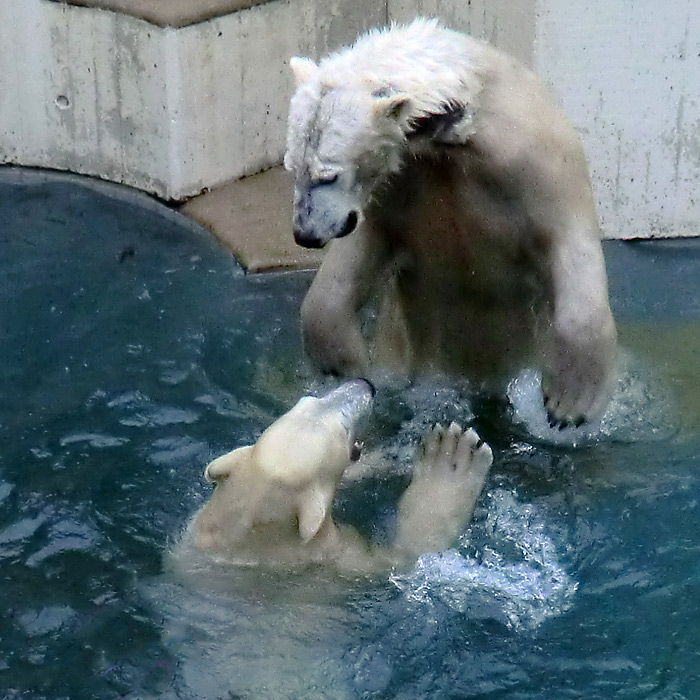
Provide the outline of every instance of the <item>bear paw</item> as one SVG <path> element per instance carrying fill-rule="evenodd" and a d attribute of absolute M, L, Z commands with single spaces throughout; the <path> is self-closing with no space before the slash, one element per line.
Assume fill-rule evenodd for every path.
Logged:
<path fill-rule="evenodd" d="M 571 425 L 579 426 L 600 414 L 609 400 L 615 375 L 616 340 L 617 336 L 614 322 L 609 310 L 605 308 L 596 312 L 589 310 L 587 314 L 582 311 L 574 317 L 559 321 L 553 326 L 549 349 L 545 354 L 542 383 L 543 399 L 550 425 L 561 429 Z"/>
<path fill-rule="evenodd" d="M 477 499 L 483 487 L 493 458 L 491 450 L 471 428 L 465 431 L 453 423 L 447 429 L 437 424 L 426 436 L 418 452 L 411 482 L 399 503 L 396 544 L 399 549 L 417 556 L 428 551 L 440 552 L 449 547 L 471 517 Z"/>
<path fill-rule="evenodd" d="M 425 437 L 418 453 L 418 458 L 415 466 L 413 479 L 427 479 L 431 481 L 438 479 L 451 481 L 456 485 L 462 481 L 470 483 L 475 480 L 482 483 L 493 460 L 491 448 L 480 439 L 473 429 L 463 431 L 455 422 L 447 428 L 437 424 Z"/>
<path fill-rule="evenodd" d="M 598 354 L 570 351 L 556 355 L 545 370 L 542 381 L 542 389 L 543 401 L 550 426 L 563 429 L 569 426 L 577 427 L 601 414 L 610 397 L 612 384 L 614 380 L 614 363 L 612 359 L 612 351 Z"/>

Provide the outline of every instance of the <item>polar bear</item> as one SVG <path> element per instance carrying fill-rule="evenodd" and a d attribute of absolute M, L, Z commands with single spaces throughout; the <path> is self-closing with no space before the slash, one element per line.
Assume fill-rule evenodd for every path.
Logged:
<path fill-rule="evenodd" d="M 206 467 L 205 478 L 216 485 L 210 499 L 196 515 L 190 528 L 195 547 L 235 562 L 283 569 L 316 563 L 335 568 L 339 573 L 366 574 L 412 563 L 424 552 L 446 550 L 470 518 L 492 462 L 492 452 L 473 430 L 462 431 L 458 426 L 436 427 L 429 431 L 419 449 L 410 484 L 399 501 L 395 536 L 391 546 L 369 546 L 352 527 L 335 525 L 330 514 L 337 487 L 347 468 L 360 457 L 356 440 L 357 427 L 371 409 L 374 390 L 366 380 L 351 380 L 322 398 L 304 397 L 294 407 L 266 429 L 254 445 L 241 447 L 215 460 Z"/>
<path fill-rule="evenodd" d="M 411 24 L 368 33 L 355 44 L 316 63 L 301 57 L 290 61 L 297 86 L 290 103 L 285 167 L 295 175 L 293 227 L 296 241 L 305 247 L 322 247 L 332 241 L 300 310 L 306 353 L 324 372 L 367 377 L 369 368 L 384 364 L 407 372 L 436 371 L 464 377 L 480 386 L 500 387 L 521 368 L 533 363 L 543 370 L 543 399 L 552 425 L 578 425 L 602 411 L 610 392 L 616 348 L 616 329 L 609 305 L 606 273 L 589 174 L 579 137 L 546 90 L 528 69 L 488 45 L 440 26 L 436 21 L 419 19 Z M 382 299 L 372 344 L 366 339 L 359 314 L 371 298 Z"/>

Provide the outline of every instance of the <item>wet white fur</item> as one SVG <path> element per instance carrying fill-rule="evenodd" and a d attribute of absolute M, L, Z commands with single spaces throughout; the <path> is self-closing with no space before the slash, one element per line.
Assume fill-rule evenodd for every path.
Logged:
<path fill-rule="evenodd" d="M 410 372 L 439 370 L 459 374 L 475 381 L 505 381 L 526 365 L 542 367 L 545 405 L 552 419 L 564 425 L 590 418 L 605 406 L 613 375 L 617 334 L 609 305 L 600 234 L 586 161 L 578 136 L 549 93 L 527 67 L 489 46 L 428 20 L 368 33 L 352 46 L 322 59 L 318 65 L 306 58 L 291 61 L 298 87 L 291 101 L 285 166 L 295 173 L 295 237 L 306 245 L 332 242 L 301 310 L 306 351 L 322 370 L 363 376 L 373 365 L 387 365 Z M 374 352 L 363 332 L 358 312 L 374 294 L 383 299 Z M 438 115 L 437 130 L 413 134 L 425 115 Z"/>
<path fill-rule="evenodd" d="M 265 431 L 255 445 L 239 448 L 215 460 L 206 468 L 206 478 L 217 485 L 208 502 L 197 514 L 176 552 L 181 568 L 187 568 L 189 544 L 235 563 L 285 570 L 315 564 L 346 573 L 368 573 L 410 564 L 426 551 L 442 551 L 451 545 L 471 516 L 492 461 L 492 453 L 472 429 L 464 431 L 454 424 L 445 429 L 438 426 L 428 432 L 416 458 L 412 481 L 400 501 L 396 535 L 391 546 L 370 546 L 352 527 L 335 525 L 331 513 L 336 490 L 352 459 L 353 421 L 349 421 L 347 406 L 306 396 Z M 360 458 L 378 466 L 377 456 Z"/>

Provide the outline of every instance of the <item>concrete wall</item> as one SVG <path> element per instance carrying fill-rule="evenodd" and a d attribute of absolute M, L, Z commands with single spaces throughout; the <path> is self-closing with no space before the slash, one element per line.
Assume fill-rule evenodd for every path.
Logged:
<path fill-rule="evenodd" d="M 700 65 L 700 16 L 694 0 L 589 0 L 585 3 L 557 0 L 278 0 L 181 28 L 152 24 L 132 16 L 40 0 L 0 0 L 0 161 L 72 170 L 123 182 L 167 198 L 180 199 L 278 163 L 283 152 L 286 113 L 291 84 L 286 63 L 292 54 L 317 56 L 350 41 L 362 30 L 394 20 L 407 21 L 419 14 L 438 16 L 451 26 L 485 38 L 533 67 L 558 97 L 580 133 L 589 156 L 604 234 L 623 237 L 697 235 L 700 221 Z"/>
<path fill-rule="evenodd" d="M 286 115 L 291 86 L 287 64 L 291 54 L 318 55 L 351 41 L 361 31 L 386 22 L 386 6 L 365 0 L 279 0 L 182 28 L 159 27 L 129 15 L 38 0 L 0 0 L 0 162 L 64 169 L 123 182 L 167 198 L 180 199 L 280 162 L 284 144 Z"/>
<path fill-rule="evenodd" d="M 3 0 L 0 9 L 0 93 L 4 98 L 0 103 L 0 161 L 72 170 L 132 184 L 156 192 L 166 189 L 170 168 L 169 150 L 172 138 L 172 121 L 167 117 L 169 108 L 180 108 L 164 76 L 173 68 L 167 65 L 170 47 L 160 34 L 143 30 L 140 22 L 125 16 L 26 0 Z"/>
<path fill-rule="evenodd" d="M 700 235 L 700 7 L 696 0 L 614 0 L 589 0 L 577 3 L 566 0 L 539 0 L 534 67 L 555 92 L 581 136 L 588 155 L 604 233 L 609 237 L 637 237 L 683 235 Z"/>

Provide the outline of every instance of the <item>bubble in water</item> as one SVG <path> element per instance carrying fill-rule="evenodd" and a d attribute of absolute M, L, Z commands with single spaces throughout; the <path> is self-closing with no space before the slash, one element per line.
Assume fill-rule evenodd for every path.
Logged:
<path fill-rule="evenodd" d="M 471 407 L 471 398 L 468 388 L 452 381 L 446 384 L 437 381 L 433 378 L 419 378 L 409 383 L 385 378 L 386 384 L 380 383 L 381 388 L 375 401 L 373 432 L 378 436 L 384 456 L 391 461 L 397 471 L 406 470 L 412 463 L 417 447 L 427 430 L 437 423 L 447 425 L 454 421 L 465 428 L 475 420 Z"/>

